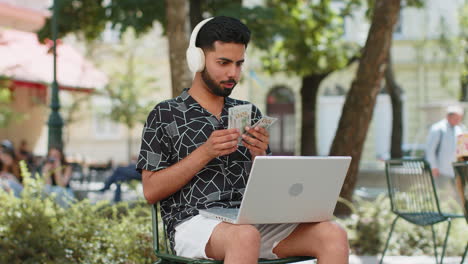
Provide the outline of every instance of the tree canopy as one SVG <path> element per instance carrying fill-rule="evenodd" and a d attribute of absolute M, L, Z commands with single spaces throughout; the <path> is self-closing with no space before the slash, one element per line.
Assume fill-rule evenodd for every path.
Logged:
<path fill-rule="evenodd" d="M 55 0 L 57 13 L 58 33 L 59 38 L 73 32 L 83 37 L 87 40 L 93 40 L 98 38 L 108 25 L 122 34 L 129 28 L 132 27 L 137 35 L 148 31 L 153 25 L 155 21 L 161 22 L 164 29 L 166 24 L 165 5 L 164 0 L 114 0 L 110 1 L 98 0 Z M 38 33 L 39 39 L 51 38 L 50 27 L 51 29 L 51 19 L 49 18 L 44 26 Z"/>
<path fill-rule="evenodd" d="M 358 5 L 359 1 L 352 1 L 338 9 L 338 6 L 333 6 L 331 0 L 315 1 L 273 0 L 266 0 L 266 6 L 272 15 L 268 21 L 253 19 L 248 23 L 260 37 L 255 34 L 254 43 L 267 54 L 263 58 L 263 63 L 266 69 L 271 72 L 289 72 L 301 76 L 326 73 L 340 69 L 347 65 L 349 59 L 356 55 L 359 49 L 358 45 L 347 42 L 343 37 L 344 33 L 344 21 L 343 16 L 348 14 L 351 7 Z"/>
<path fill-rule="evenodd" d="M 3 128 L 8 126 L 14 119 L 15 113 L 8 104 L 11 103 L 11 92 L 9 88 L 10 84 L 9 80 L 7 78 L 0 76 L 0 128 Z"/>

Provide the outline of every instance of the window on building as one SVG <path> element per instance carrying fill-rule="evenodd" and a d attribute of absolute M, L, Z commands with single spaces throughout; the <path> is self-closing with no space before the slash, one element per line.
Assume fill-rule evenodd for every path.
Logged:
<path fill-rule="evenodd" d="M 93 100 L 94 105 L 93 110 L 92 126 L 94 137 L 97 139 L 111 139 L 109 140 L 118 139 L 121 137 L 120 125 L 114 121 L 110 119 L 110 109 L 111 103 L 108 98 L 95 97 Z"/>
<path fill-rule="evenodd" d="M 102 113 L 95 113 L 93 119 L 93 125 L 94 135 L 96 139 L 118 139 L 120 136 L 120 129 L 119 124 L 118 124 L 113 121 L 109 119 L 108 115 L 106 115 Z"/>
<path fill-rule="evenodd" d="M 294 107 L 295 101 L 293 92 L 288 88 L 284 86 L 276 86 L 267 94 L 267 115 L 269 116 L 278 118 L 278 121 L 270 127 L 270 147 L 274 155 L 294 155 L 295 149 L 296 124 L 295 119 L 295 112 Z"/>

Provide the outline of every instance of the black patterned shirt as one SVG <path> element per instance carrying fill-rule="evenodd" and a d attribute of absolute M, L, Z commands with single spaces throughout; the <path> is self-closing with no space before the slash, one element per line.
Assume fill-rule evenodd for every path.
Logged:
<path fill-rule="evenodd" d="M 148 117 L 143 130 L 142 143 L 137 165 L 137 170 L 157 171 L 168 167 L 182 160 L 201 145 L 205 143 L 214 130 L 228 129 L 228 109 L 233 106 L 249 103 L 247 102 L 226 97 L 220 120 L 205 109 L 189 95 L 188 89 L 185 89 L 180 96 L 157 104 Z M 226 208 L 239 207 L 247 181 L 252 163 L 250 151 L 245 147 L 240 145 L 237 150 L 229 155 L 218 157 L 212 160 L 200 171 L 194 176 L 190 182 L 181 189 L 167 198 L 160 201 L 162 217 L 173 248 L 174 240 L 175 226 L 187 219 L 198 214 L 198 209 L 203 209 L 215 207 L 222 207 Z M 252 125 L 262 117 L 261 113 L 257 107 L 252 106 Z"/>

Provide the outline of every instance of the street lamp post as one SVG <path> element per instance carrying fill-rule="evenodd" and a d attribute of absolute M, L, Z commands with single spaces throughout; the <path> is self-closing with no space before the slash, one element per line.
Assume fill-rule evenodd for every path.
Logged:
<path fill-rule="evenodd" d="M 57 55 L 56 51 L 57 39 L 57 9 L 56 0 L 53 0 L 53 10 L 51 28 L 52 26 L 53 50 L 53 81 L 51 87 L 51 101 L 50 106 L 51 110 L 48 121 L 48 148 L 54 147 L 63 148 L 62 134 L 63 120 L 59 112 L 60 107 L 59 94 L 59 90 L 56 73 L 57 73 Z"/>

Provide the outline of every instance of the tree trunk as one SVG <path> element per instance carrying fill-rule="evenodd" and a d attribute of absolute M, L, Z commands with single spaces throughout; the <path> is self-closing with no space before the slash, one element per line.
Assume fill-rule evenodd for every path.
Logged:
<path fill-rule="evenodd" d="M 127 154 L 128 162 L 129 164 L 132 160 L 132 133 L 133 127 L 128 126 L 127 129 Z"/>
<path fill-rule="evenodd" d="M 186 50 L 188 46 L 188 39 L 189 33 L 187 32 L 186 21 L 188 15 L 187 0 L 166 0 L 167 28 L 167 34 L 169 43 L 169 47 L 171 74 L 172 94 L 174 97 L 180 94 L 184 88 L 190 87 L 192 78 L 187 65 L 186 58 Z"/>
<path fill-rule="evenodd" d="M 319 88 L 321 82 L 329 73 L 324 74 L 320 74 L 304 76 L 302 79 L 301 96 L 302 104 L 301 147 L 301 156 L 312 156 L 317 155 L 316 138 L 316 114 L 317 96 Z"/>
<path fill-rule="evenodd" d="M 391 51 L 389 48 L 387 67 L 385 71 L 385 79 L 386 89 L 389 94 L 391 99 L 392 109 L 392 123 L 391 146 L 391 158 L 400 158 L 403 156 L 402 149 L 402 134 L 403 128 L 402 113 L 403 105 L 401 97 L 402 91 L 400 87 L 397 83 L 394 76 L 392 60 Z"/>
<path fill-rule="evenodd" d="M 194 27 L 201 21 L 203 20 L 202 13 L 202 9 L 201 4 L 202 0 L 190 0 L 190 27 L 193 32 Z"/>
<path fill-rule="evenodd" d="M 352 160 L 343 186 L 341 191 L 340 196 L 351 201 L 357 179 L 357 175 L 361 156 L 369 125 L 371 121 L 376 99 L 384 73 L 387 61 L 388 51 L 391 44 L 393 28 L 398 16 L 400 8 L 400 0 L 380 0 L 375 3 L 372 21 L 368 36 L 355 78 L 348 93 L 342 112 L 338 127 L 330 152 L 330 156 L 351 156 Z M 349 215 L 352 211 L 342 203 L 338 203 L 334 214 L 341 215 Z"/>
<path fill-rule="evenodd" d="M 460 101 L 465 102 L 467 102 L 468 100 L 468 74 L 463 76 L 462 77 L 460 82 L 461 88 L 461 96 Z M 468 47 L 466 53 L 468 54 Z M 468 69 L 468 67 L 467 63 L 465 67 L 467 67 Z"/>

